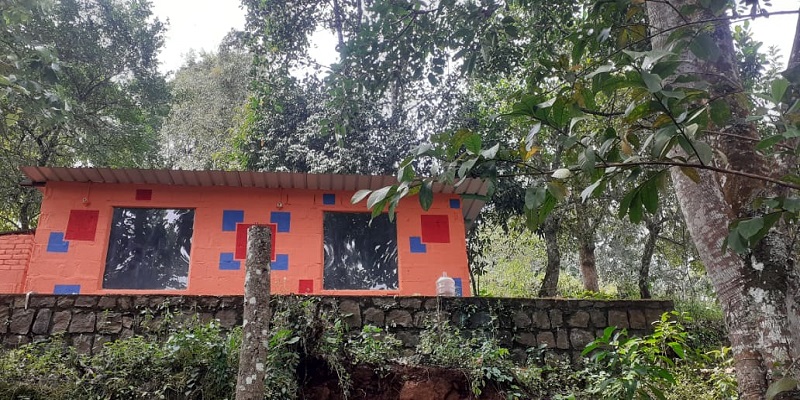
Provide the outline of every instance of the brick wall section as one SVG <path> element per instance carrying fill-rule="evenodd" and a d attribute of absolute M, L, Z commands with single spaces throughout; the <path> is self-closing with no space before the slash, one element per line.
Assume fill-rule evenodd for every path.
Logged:
<path fill-rule="evenodd" d="M 317 298 L 321 304 L 316 310 L 336 309 L 352 330 L 359 330 L 366 324 L 384 327 L 402 341 L 410 352 L 418 342 L 420 333 L 430 320 L 446 319 L 465 331 L 481 331 L 494 333 L 502 346 L 510 349 L 516 360 L 523 361 L 529 348 L 545 345 L 549 354 L 576 359 L 585 345 L 611 325 L 627 329 L 632 334 L 641 335 L 652 331 L 651 322 L 659 319 L 661 314 L 673 309 L 672 301 L 611 301 L 540 299 L 330 296 Z M 32 295 L 28 299 L 23 295 L 0 295 L 0 340 L 6 348 L 44 339 L 53 334 L 61 334 L 81 352 L 94 352 L 105 342 L 144 333 L 162 324 L 167 313 L 172 316 L 172 323 L 179 323 L 195 313 L 203 320 L 218 319 L 223 327 L 229 328 L 241 324 L 242 296 L 213 297 L 205 296 L 106 295 L 102 296 L 70 295 Z M 274 297 L 272 301 L 281 301 L 282 297 Z"/>
<path fill-rule="evenodd" d="M 5 234 L 0 236 L 0 293 L 21 293 L 25 271 L 28 265 L 33 247 L 34 241 L 34 234 Z"/>

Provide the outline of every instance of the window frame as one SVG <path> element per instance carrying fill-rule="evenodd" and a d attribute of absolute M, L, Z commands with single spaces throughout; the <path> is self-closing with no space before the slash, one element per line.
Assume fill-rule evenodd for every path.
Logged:
<path fill-rule="evenodd" d="M 109 216 L 107 224 L 107 231 L 104 236 L 103 250 L 99 272 L 98 289 L 103 292 L 110 293 L 141 292 L 176 293 L 184 293 L 190 290 L 191 285 L 192 263 L 193 259 L 192 250 L 195 244 L 195 239 L 197 224 L 197 206 L 190 207 L 179 205 L 144 206 L 140 204 L 116 204 L 108 207 Z M 134 209 L 157 210 L 189 210 L 193 213 L 191 227 L 190 248 L 188 254 L 187 266 L 185 278 L 187 282 L 183 288 L 110 288 L 106 287 L 105 282 L 106 271 L 108 267 L 108 258 L 111 252 L 112 235 L 115 219 L 115 209 Z"/>
<path fill-rule="evenodd" d="M 325 246 L 325 217 L 326 213 L 370 215 L 372 213 L 359 210 L 345 209 L 338 209 L 325 207 L 320 210 L 320 224 L 321 228 L 320 243 L 321 258 L 320 273 L 321 292 L 334 294 L 351 293 L 358 295 L 370 293 L 379 293 L 383 295 L 394 295 L 400 292 L 402 288 L 400 253 L 399 230 L 399 220 L 396 212 L 394 221 L 389 221 L 394 227 L 393 237 L 395 250 L 395 262 L 397 281 L 396 287 L 392 288 L 380 289 L 363 288 L 355 289 L 350 288 L 342 289 L 330 289 L 325 286 L 326 265 Z M 384 212 L 380 215 L 388 217 L 388 213 Z"/>

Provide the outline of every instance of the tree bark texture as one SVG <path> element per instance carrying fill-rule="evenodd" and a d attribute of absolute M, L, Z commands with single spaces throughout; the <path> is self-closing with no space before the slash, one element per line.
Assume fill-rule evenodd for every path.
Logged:
<path fill-rule="evenodd" d="M 577 222 L 576 225 L 578 229 L 576 233 L 579 245 L 579 259 L 581 275 L 583 286 L 585 291 L 599 292 L 599 280 L 596 266 L 595 247 L 595 237 L 596 223 L 590 219 L 590 211 L 586 205 L 580 199 L 575 198 L 575 213 Z"/>
<path fill-rule="evenodd" d="M 644 247 L 642 255 L 638 280 L 638 285 L 640 293 L 640 297 L 643 299 L 651 299 L 651 294 L 649 290 L 649 273 L 655 248 L 655 245 L 661 230 L 661 226 L 659 222 L 653 219 L 647 221 L 647 225 L 648 235 Z"/>
<path fill-rule="evenodd" d="M 557 295 L 557 286 L 559 278 L 561 257 L 558 242 L 558 235 L 560 224 L 560 218 L 552 212 L 545 220 L 542 225 L 542 229 L 546 247 L 547 263 L 542 285 L 538 294 L 539 297 L 553 297 Z"/>
<path fill-rule="evenodd" d="M 797 275 L 790 261 L 785 236 L 773 231 L 748 256 L 740 256 L 730 250 L 723 251 L 722 244 L 728 234 L 730 224 L 738 218 L 759 215 L 750 207 L 754 198 L 768 193 L 763 181 L 722 175 L 707 171 L 698 171 L 701 180 L 697 184 L 677 168 L 671 171 L 676 194 L 689 231 L 714 287 L 725 317 L 733 353 L 741 399 L 763 399 L 768 386 L 771 382 L 787 374 L 796 374 L 800 342 L 797 335 L 800 329 L 796 299 L 798 290 L 790 277 Z M 687 5 L 699 6 L 698 0 L 674 0 L 669 2 L 648 2 L 648 13 L 653 34 L 692 22 L 691 29 L 702 29 L 705 25 L 701 21 L 718 20 L 710 23 L 711 34 L 719 48 L 720 56 L 715 60 L 702 60 L 686 49 L 680 56 L 682 64 L 676 73 L 698 77 L 709 83 L 710 97 L 723 99 L 733 115 L 727 125 L 714 129 L 733 134 L 708 137 L 709 145 L 725 157 L 716 157 L 715 164 L 731 169 L 769 176 L 775 173 L 770 161 L 755 151 L 752 141 L 736 137 L 759 138 L 756 127 L 744 121 L 749 103 L 743 94 L 734 58 L 734 49 L 728 22 L 719 20 L 705 8 L 688 16 L 677 13 Z M 670 49 L 666 34 L 653 36 L 653 49 Z M 681 149 L 672 156 L 688 156 Z"/>
<path fill-rule="evenodd" d="M 270 297 L 270 264 L 272 240 L 270 229 L 264 225 L 253 225 L 248 230 L 247 254 L 245 266 L 245 277 L 242 339 L 236 388 L 236 400 L 263 400 L 265 393 L 265 385 L 268 329 L 271 314 L 269 305 Z"/>

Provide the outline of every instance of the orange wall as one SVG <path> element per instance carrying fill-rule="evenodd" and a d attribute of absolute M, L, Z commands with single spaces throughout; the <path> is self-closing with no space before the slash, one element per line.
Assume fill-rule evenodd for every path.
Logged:
<path fill-rule="evenodd" d="M 271 223 L 272 212 L 287 212 L 289 217 L 288 232 L 279 228 L 275 240 L 275 253 L 285 261 L 288 257 L 287 269 L 272 271 L 272 291 L 278 293 L 301 293 L 313 285 L 313 294 L 435 295 L 435 280 L 445 272 L 451 277 L 460 279 L 463 295 L 470 295 L 463 219 L 458 196 L 437 195 L 430 210 L 426 212 L 421 209 L 416 198 L 405 199 L 397 209 L 397 229 L 399 290 L 385 291 L 322 291 L 323 261 L 323 211 L 367 211 L 363 202 L 356 205 L 350 204 L 351 192 L 261 189 L 257 188 L 64 183 L 51 181 L 46 187 L 32 255 L 23 290 L 41 293 L 165 293 L 203 295 L 241 294 L 243 290 L 244 260 L 239 260 L 240 269 L 221 269 L 221 253 L 235 253 L 236 231 L 223 231 L 223 210 L 243 211 L 243 223 Z M 184 290 L 103 290 L 102 283 L 113 207 L 176 208 L 195 208 L 194 230 L 190 259 L 188 288 Z M 423 237 L 434 237 L 424 215 L 447 216 L 449 243 L 419 243 Z M 323 204 L 323 198 L 329 202 L 334 199 L 334 204 Z M 228 220 L 230 229 L 234 220 Z"/>
<path fill-rule="evenodd" d="M 25 270 L 30 258 L 34 240 L 34 234 L 10 234 L 8 235 L 0 235 L 0 293 L 17 293 L 22 292 L 22 283 L 24 278 Z"/>

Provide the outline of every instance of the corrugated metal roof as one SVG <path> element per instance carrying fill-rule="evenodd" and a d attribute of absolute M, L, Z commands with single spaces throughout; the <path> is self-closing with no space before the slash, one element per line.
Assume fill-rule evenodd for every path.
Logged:
<path fill-rule="evenodd" d="M 315 174 L 280 172 L 227 171 L 142 169 L 80 168 L 48 167 L 22 166 L 21 170 L 28 178 L 34 186 L 51 182 L 81 182 L 131 184 L 152 184 L 190 186 L 218 186 L 272 188 L 343 191 L 355 191 L 363 189 L 376 189 L 398 183 L 395 176 L 342 175 L 332 174 Z M 437 183 L 433 185 L 433 193 L 485 195 L 488 190 L 488 182 L 480 179 L 466 179 L 458 187 Z M 468 223 L 476 218 L 485 202 L 481 199 L 465 198 L 462 202 L 462 211 Z"/>

